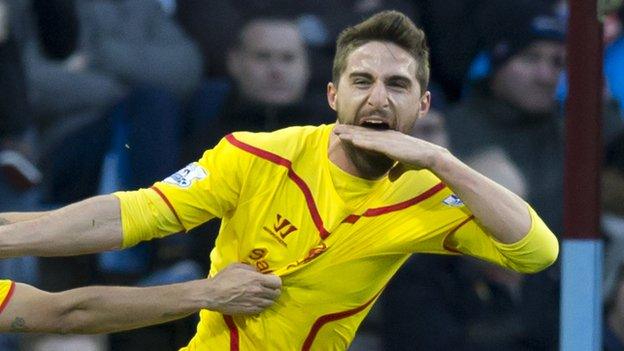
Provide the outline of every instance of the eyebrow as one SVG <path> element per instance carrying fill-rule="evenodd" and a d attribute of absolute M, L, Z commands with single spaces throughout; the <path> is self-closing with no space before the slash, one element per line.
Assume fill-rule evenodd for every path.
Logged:
<path fill-rule="evenodd" d="M 412 80 L 409 78 L 403 75 L 393 75 L 385 79 L 385 82 L 391 82 L 396 81 L 401 82 L 405 84 L 412 85 Z M 361 77 L 361 78 L 365 78 L 371 80 L 373 79 L 373 76 L 369 73 L 360 71 L 356 71 L 349 74 L 349 78 L 351 79 Z"/>
<path fill-rule="evenodd" d="M 356 71 L 349 74 L 349 78 L 355 78 L 360 77 L 370 79 L 371 79 L 372 81 L 373 77 L 370 73 L 358 71 Z"/>
<path fill-rule="evenodd" d="M 395 75 L 391 76 L 385 81 L 390 82 L 396 81 L 397 82 L 401 82 L 410 86 L 412 85 L 412 80 L 404 76 L 400 75 Z"/>

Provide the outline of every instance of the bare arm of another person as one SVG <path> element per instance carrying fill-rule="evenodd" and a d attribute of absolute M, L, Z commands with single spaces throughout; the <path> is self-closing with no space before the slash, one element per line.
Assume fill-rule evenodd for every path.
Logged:
<path fill-rule="evenodd" d="M 0 230 L 0 258 L 31 255 L 36 256 L 65 256 L 92 253 L 121 248 L 122 240 L 122 230 L 119 199 L 113 195 L 102 195 L 78 202 L 54 211 L 26 213 L 6 213 L 0 214 Z"/>
<path fill-rule="evenodd" d="M 21 332 L 75 333 L 106 333 L 137 328 L 178 319 L 203 309 L 208 309 L 231 315 L 246 314 L 258 314 L 271 305 L 280 294 L 281 279 L 274 275 L 265 275 L 257 272 L 252 267 L 241 264 L 231 264 L 213 278 L 168 285 L 144 288 L 95 286 L 75 289 L 57 293 L 51 293 L 40 290 L 29 285 L 17 283 L 12 297 L 0 315 L 0 331 Z"/>

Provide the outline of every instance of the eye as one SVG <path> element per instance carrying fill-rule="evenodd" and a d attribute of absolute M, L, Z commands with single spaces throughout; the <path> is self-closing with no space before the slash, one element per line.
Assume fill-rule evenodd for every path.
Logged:
<path fill-rule="evenodd" d="M 409 89 L 410 84 L 406 81 L 401 79 L 396 79 L 394 80 L 390 80 L 388 83 L 388 87 L 389 87 L 396 90 L 405 90 Z"/>
<path fill-rule="evenodd" d="M 280 56 L 282 63 L 291 63 L 295 61 L 296 57 L 297 56 L 293 53 L 285 53 Z"/>
<path fill-rule="evenodd" d="M 535 64 L 537 63 L 542 59 L 540 55 L 536 53 L 532 52 L 529 52 L 525 53 L 520 56 L 522 60 L 526 63 L 531 64 Z"/>
<path fill-rule="evenodd" d="M 266 62 L 270 61 L 271 57 L 271 53 L 264 51 L 258 51 L 253 54 L 255 59 L 258 61 L 262 62 Z"/>
<path fill-rule="evenodd" d="M 357 78 L 352 81 L 353 86 L 354 85 L 360 87 L 364 87 L 369 85 L 370 84 L 370 80 L 363 78 Z"/>

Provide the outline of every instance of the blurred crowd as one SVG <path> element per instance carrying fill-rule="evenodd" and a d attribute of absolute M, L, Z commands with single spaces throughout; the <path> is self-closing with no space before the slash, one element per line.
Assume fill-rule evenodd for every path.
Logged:
<path fill-rule="evenodd" d="M 341 30 L 383 9 L 399 9 L 427 32 L 431 52 L 433 111 L 414 126 L 413 135 L 450 149 L 466 163 L 529 201 L 556 234 L 563 234 L 564 105 L 568 89 L 565 81 L 567 6 L 564 0 L 379 0 L 305 1 L 265 0 L 0 0 L 0 212 L 50 209 L 94 195 L 148 186 L 196 159 L 228 133 L 236 130 L 267 131 L 294 125 L 332 123 L 336 120 L 324 97 L 331 74 L 335 40 Z M 535 275 L 523 275 L 457 256 L 415 255 L 395 278 L 361 328 L 350 350 L 556 350 L 559 336 L 559 265 Z M 218 224 L 210 222 L 187 234 L 146 243 L 124 251 L 66 258 L 19 258 L 0 261 L 0 277 L 27 282 L 52 292 L 92 284 L 126 284 L 143 286 L 176 282 L 205 276 Z M 624 9 L 607 14 L 604 21 L 603 186 L 603 229 L 606 245 L 604 291 L 604 350 L 624 350 L 624 119 L 620 107 L 624 100 Z M 183 320 L 130 332 L 96 336 L 0 336 L 1 350 L 175 350 L 194 334 L 195 316 Z"/>

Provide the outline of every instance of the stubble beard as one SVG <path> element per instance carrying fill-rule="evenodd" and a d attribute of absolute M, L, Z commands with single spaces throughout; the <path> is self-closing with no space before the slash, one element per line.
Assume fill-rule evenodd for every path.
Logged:
<path fill-rule="evenodd" d="M 342 142 L 342 146 L 344 149 L 346 154 L 356 169 L 359 177 L 372 180 L 378 179 L 385 175 L 393 166 L 395 162 L 384 154 L 377 152 L 359 148 L 348 142 Z M 349 123 L 341 122 L 346 119 L 341 118 L 340 112 L 338 112 L 338 122 L 341 123 L 351 125 L 358 125 L 355 123 Z"/>
<path fill-rule="evenodd" d="M 385 175 L 392 167 L 394 165 L 395 161 L 391 159 L 382 153 L 360 149 L 349 143 L 342 143 L 347 155 L 357 170 L 358 174 L 361 178 L 373 180 L 378 179 Z"/>

